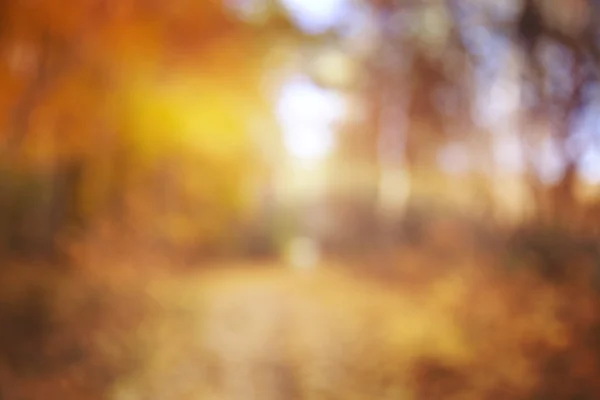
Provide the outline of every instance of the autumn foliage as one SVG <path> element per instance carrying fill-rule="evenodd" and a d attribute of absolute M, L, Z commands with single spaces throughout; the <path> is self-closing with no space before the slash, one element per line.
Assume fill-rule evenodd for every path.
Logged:
<path fill-rule="evenodd" d="M 578 1 L 572 10 L 552 1 L 558 12 L 529 0 L 496 30 L 511 54 L 499 79 L 480 91 L 512 99 L 514 86 L 531 89 L 538 105 L 498 117 L 486 127 L 475 117 L 478 58 L 461 38 L 462 21 L 453 6 L 492 7 L 491 2 L 419 2 L 357 1 L 346 17 L 361 16 L 360 34 L 333 29 L 310 34 L 293 24 L 294 10 L 280 1 L 248 1 L 265 6 L 243 11 L 244 2 L 173 0 L 12 0 L 0 4 L 0 399 L 222 399 L 226 400 L 335 399 L 600 399 L 599 203 L 597 187 L 577 174 L 577 157 L 568 154 L 577 138 L 566 124 L 583 110 L 585 82 L 574 79 L 594 63 L 593 45 L 584 34 L 596 27 L 581 17 L 593 2 Z M 322 160 L 298 157 L 289 147 L 277 95 L 290 77 L 326 94 L 329 89 L 349 101 L 342 121 L 326 128 L 336 131 L 336 145 Z M 544 82 L 521 77 L 559 70 L 536 62 L 535 51 L 513 56 L 549 41 L 574 54 L 567 99 L 546 97 Z M 553 138 L 566 164 L 562 175 L 548 185 L 532 166 L 537 147 Z M 524 147 L 522 174 L 504 174 L 496 164 L 494 141 L 509 137 Z M 321 114 L 327 106 L 302 99 L 295 133 L 314 138 L 303 107 Z M 293 258 L 295 239 L 309 246 L 309 262 L 299 263 Z M 465 172 L 455 165 L 466 159 L 481 167 Z M 407 29 L 385 25 L 397 20 Z"/>

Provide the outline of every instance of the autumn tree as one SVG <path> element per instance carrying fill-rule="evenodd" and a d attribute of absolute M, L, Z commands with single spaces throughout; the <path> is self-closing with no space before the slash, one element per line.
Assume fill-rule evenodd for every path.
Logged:
<path fill-rule="evenodd" d="M 218 1 L 198 3 L 183 1 L 168 2 L 86 0 L 82 1 L 3 2 L 1 14 L 3 20 L 0 43 L 4 56 L 0 72 L 4 90 L 1 95 L 2 150 L 4 154 L 3 202 L 7 245 L 12 248 L 17 243 L 25 244 L 33 235 L 50 248 L 57 233 L 75 222 L 88 224 L 116 208 L 130 207 L 125 215 L 142 214 L 141 221 L 150 222 L 155 215 L 180 214 L 186 209 L 197 217 L 190 219 L 189 213 L 168 219 L 168 229 L 157 222 L 144 230 L 170 232 L 173 237 L 190 232 L 189 240 L 218 235 L 236 219 L 243 206 L 242 185 L 253 173 L 250 157 L 256 152 L 248 129 L 256 118 L 269 118 L 259 76 L 268 66 L 264 30 L 248 25 Z M 166 209 L 159 213 L 158 202 Z"/>

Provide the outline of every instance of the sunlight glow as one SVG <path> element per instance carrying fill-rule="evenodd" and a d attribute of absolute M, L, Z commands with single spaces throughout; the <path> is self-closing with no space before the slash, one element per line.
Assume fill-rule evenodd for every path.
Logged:
<path fill-rule="evenodd" d="M 284 6 L 290 13 L 294 21 L 298 24 L 300 28 L 309 33 L 316 34 L 321 33 L 332 27 L 342 18 L 346 4 L 346 0 L 281 0 Z"/>
<path fill-rule="evenodd" d="M 285 133 L 284 140 L 286 147 L 291 154 L 298 159 L 307 160 L 320 159 L 326 156 L 331 151 L 334 146 L 334 139 L 330 131 L 322 130 L 313 130 L 309 129 L 305 130 L 301 127 L 289 127 Z"/>
<path fill-rule="evenodd" d="M 296 79 L 291 81 L 282 88 L 277 108 L 277 115 L 283 129 L 285 147 L 291 155 L 302 160 L 316 160 L 321 159 L 331 152 L 335 145 L 335 139 L 332 125 L 343 117 L 345 113 L 345 103 L 341 97 L 331 92 L 318 87 L 306 79 Z"/>

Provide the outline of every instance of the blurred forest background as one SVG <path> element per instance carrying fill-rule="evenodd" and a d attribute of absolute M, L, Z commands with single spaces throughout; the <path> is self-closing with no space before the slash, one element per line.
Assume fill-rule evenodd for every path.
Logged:
<path fill-rule="evenodd" d="M 600 2 L 593 0 L 120 0 L 19 0 L 0 3 L 0 399 L 42 398 L 79 399 L 372 399 L 600 399 L 600 328 L 598 292 L 600 265 Z"/>

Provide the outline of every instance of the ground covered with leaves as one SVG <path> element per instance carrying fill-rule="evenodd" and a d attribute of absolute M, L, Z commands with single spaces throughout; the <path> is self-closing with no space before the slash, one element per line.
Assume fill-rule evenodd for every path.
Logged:
<path fill-rule="evenodd" d="M 356 260 L 326 259 L 312 271 L 295 271 L 282 262 L 212 262 L 181 269 L 166 257 L 145 253 L 122 256 L 110 248 L 89 249 L 67 272 L 52 265 L 5 265 L 0 298 L 0 398 L 9 400 L 42 399 L 266 399 L 593 399 L 600 398 L 600 326 L 597 284 L 598 255 L 592 241 L 564 237 L 548 231 L 520 230 L 501 243 L 482 243 L 483 235 L 448 224 L 437 224 L 384 255 Z"/>

